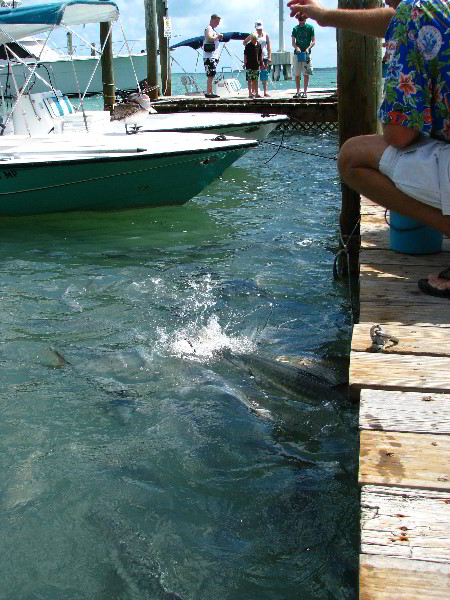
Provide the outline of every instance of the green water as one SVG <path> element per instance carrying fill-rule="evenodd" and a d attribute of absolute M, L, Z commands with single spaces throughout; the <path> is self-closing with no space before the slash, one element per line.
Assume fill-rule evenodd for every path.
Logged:
<path fill-rule="evenodd" d="M 2 220 L 0 360 L 2 365 L 0 482 L 2 599 L 88 600 L 182 598 L 186 600 L 311 600 L 356 598 L 358 531 L 356 407 L 349 403 L 344 393 L 329 389 L 317 400 L 279 387 L 264 373 L 256 375 L 228 356 L 244 353 L 273 360 L 282 355 L 325 358 L 341 376 L 347 369 L 351 323 L 346 285 L 332 279 L 332 263 L 336 251 L 340 194 L 335 161 L 311 155 L 335 156 L 337 139 L 332 135 L 285 135 L 284 144 L 302 153 L 281 149 L 265 144 L 247 154 L 203 193 L 184 206 L 106 214 L 76 214 Z M 275 133 L 268 141 L 279 145 L 282 136 Z"/>

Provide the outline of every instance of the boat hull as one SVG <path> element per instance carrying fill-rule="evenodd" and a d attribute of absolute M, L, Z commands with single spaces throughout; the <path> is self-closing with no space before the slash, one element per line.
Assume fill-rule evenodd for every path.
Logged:
<path fill-rule="evenodd" d="M 229 135 L 247 139 L 261 141 L 265 140 L 268 136 L 284 119 L 283 117 L 276 121 L 268 122 L 270 121 L 255 123 L 250 122 L 239 124 L 221 124 L 213 125 L 203 124 L 179 125 L 174 120 L 171 124 L 168 119 L 166 124 L 163 122 L 159 123 L 153 117 L 157 115 L 150 115 L 144 126 L 146 130 L 151 131 L 170 132 L 201 132 L 211 134 L 218 134 Z"/>
<path fill-rule="evenodd" d="M 184 204 L 211 183 L 248 150 L 248 146 L 213 151 L 209 150 L 176 156 L 140 156 L 112 159 L 82 159 L 61 161 L 16 163 L 0 166 L 0 216 L 24 216 L 69 211 L 113 211 L 141 207 L 153 207 Z"/>
<path fill-rule="evenodd" d="M 56 61 L 42 62 L 36 73 L 47 79 L 48 74 L 54 88 L 69 96 L 77 96 L 79 92 L 74 75 L 74 68 L 76 73 L 81 93 L 84 93 L 88 85 L 87 94 L 103 93 L 102 74 L 101 63 L 97 68 L 90 84 L 89 82 L 98 60 L 93 57 L 87 56 L 77 58 L 72 61 L 68 58 L 62 58 Z M 140 81 L 147 77 L 147 53 L 132 55 L 132 65 L 129 56 L 115 56 L 113 60 L 114 65 L 115 81 L 116 88 L 122 90 L 136 90 L 138 85 L 137 80 Z M 19 86 L 23 85 L 29 73 L 23 65 L 14 65 L 13 71 Z M 50 87 L 46 85 L 37 77 L 32 88 L 34 93 L 49 91 Z M 0 84 L 5 88 L 8 79 L 7 70 L 5 65 L 0 72 Z M 136 76 L 133 72 L 133 67 L 136 72 Z"/>

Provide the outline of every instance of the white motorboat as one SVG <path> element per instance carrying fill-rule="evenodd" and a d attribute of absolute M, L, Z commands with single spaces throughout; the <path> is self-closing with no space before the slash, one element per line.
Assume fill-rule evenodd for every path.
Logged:
<path fill-rule="evenodd" d="M 181 113 L 151 114 L 142 125 L 145 130 L 161 132 L 165 131 L 194 132 L 229 135 L 262 141 L 279 125 L 289 121 L 289 117 L 285 115 L 246 113 L 218 112 L 179 112 Z"/>
<path fill-rule="evenodd" d="M 45 75 L 51 83 L 54 88 L 69 96 L 75 96 L 81 92 L 89 95 L 103 92 L 102 72 L 100 62 L 101 54 L 97 48 L 90 46 L 95 55 L 65 54 L 46 45 L 46 40 L 31 36 L 8 44 L 0 49 L 0 85 L 5 96 L 10 95 L 12 88 L 10 66 L 20 87 L 28 76 L 28 67 L 38 63 L 37 73 Z M 116 88 L 124 91 L 135 90 L 139 81 L 147 77 L 147 52 L 131 52 L 127 54 L 122 53 L 113 55 L 113 62 Z M 33 92 L 45 92 L 48 88 L 41 79 L 36 78 L 33 85 Z M 14 54 L 21 60 L 14 60 Z"/>
<path fill-rule="evenodd" d="M 29 94 L 28 85 L 37 71 L 34 65 L 20 90 L 12 75 L 16 95 L 11 111 L 4 115 L 0 138 L 0 216 L 14 216 L 78 210 L 117 210 L 125 208 L 183 204 L 203 189 L 257 142 L 252 140 L 199 133 L 151 132 L 141 129 L 134 135 L 127 135 L 123 123 L 111 123 L 106 111 L 86 111 L 81 102 L 81 111 L 76 114 L 66 96 L 51 91 Z M 119 13 L 116 4 L 106 0 L 70 0 L 63 2 L 0 11 L 0 43 L 45 32 L 51 33 L 55 27 L 70 26 L 86 23 L 117 21 Z"/>

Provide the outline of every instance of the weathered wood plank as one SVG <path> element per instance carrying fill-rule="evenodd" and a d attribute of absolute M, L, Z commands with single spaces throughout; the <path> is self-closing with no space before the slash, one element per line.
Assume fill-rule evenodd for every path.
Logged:
<path fill-rule="evenodd" d="M 363 486 L 361 490 L 361 553 L 409 559 L 421 560 L 450 564 L 450 548 L 447 538 L 450 527 L 450 492 L 444 492 L 403 488 L 387 488 L 375 486 Z"/>
<path fill-rule="evenodd" d="M 390 432 L 362 430 L 360 434 L 360 447 L 359 480 L 360 484 L 377 484 L 387 486 L 395 486 L 450 490 L 450 462 L 448 458 L 450 450 L 450 436 L 442 435 Z M 450 534 L 450 522 L 446 534 Z M 450 545 L 446 545 L 450 554 Z"/>
<path fill-rule="evenodd" d="M 436 273 L 441 267 L 436 265 L 436 267 L 431 266 L 430 271 L 424 271 L 424 266 L 415 264 L 384 264 L 364 263 L 360 265 L 360 279 L 365 281 L 374 281 L 382 287 L 388 280 L 393 283 L 403 281 L 417 286 L 418 279 L 426 277 L 430 273 Z M 450 254 L 449 256 L 449 265 L 450 263 Z"/>
<path fill-rule="evenodd" d="M 450 333 L 443 328 L 437 327 L 429 327 L 405 326 L 394 325 L 386 326 L 382 325 L 386 334 L 392 335 L 398 339 L 397 345 L 390 341 L 387 342 L 383 353 L 445 356 L 450 356 Z M 359 352 L 364 351 L 371 352 L 371 340 L 370 331 L 374 323 L 369 323 L 366 322 L 354 325 L 351 346 L 351 350 Z"/>
<path fill-rule="evenodd" d="M 392 392 L 376 390 L 362 390 L 361 395 L 359 417 L 359 425 L 360 429 L 391 431 L 415 433 L 445 434 L 450 435 L 450 394 L 428 394 L 412 392 Z M 443 458 L 448 462 L 448 456 Z"/>
<path fill-rule="evenodd" d="M 379 302 L 361 302 L 359 319 L 360 323 L 367 322 L 381 323 L 387 325 L 395 324 L 414 325 L 426 327 L 432 326 L 448 328 L 448 323 L 441 323 L 446 316 L 444 313 L 445 304 L 431 304 L 427 305 L 402 303 L 396 304 L 389 304 Z"/>
<path fill-rule="evenodd" d="M 363 554 L 360 557 L 360 600 L 448 600 L 450 585 L 450 564 L 413 560 L 383 556 Z"/>
<path fill-rule="evenodd" d="M 382 281 L 365 277 L 360 279 L 360 303 L 378 301 L 389 303 L 400 303 L 404 305 L 416 304 L 427 305 L 439 304 L 442 308 L 443 317 L 448 322 L 450 319 L 450 305 L 448 299 L 444 299 L 423 293 L 419 288 L 417 283 L 399 279 L 395 281 L 386 280 Z"/>
<path fill-rule="evenodd" d="M 361 237 L 362 235 L 361 243 L 362 247 L 366 248 L 371 247 L 376 247 L 388 250 L 389 246 L 389 232 L 386 224 L 383 229 L 377 228 L 373 225 L 369 227 L 361 227 Z M 443 241 L 443 247 L 447 252 L 450 248 L 450 242 L 446 237 Z M 401 254 L 403 253 L 395 252 L 395 254 Z"/>
<path fill-rule="evenodd" d="M 438 272 L 448 264 L 450 258 L 447 251 L 436 254 L 428 255 L 409 255 L 381 249 L 377 248 L 361 248 L 360 255 L 360 264 L 370 264 L 381 268 L 383 265 L 416 265 L 420 266 L 423 265 L 429 270 L 424 270 L 423 276 L 431 272 Z"/>
<path fill-rule="evenodd" d="M 381 353 L 352 352 L 350 358 L 350 390 L 369 388 L 374 389 L 388 389 L 402 391 L 428 391 L 445 392 L 450 393 L 450 357 L 402 355 L 397 355 Z"/>

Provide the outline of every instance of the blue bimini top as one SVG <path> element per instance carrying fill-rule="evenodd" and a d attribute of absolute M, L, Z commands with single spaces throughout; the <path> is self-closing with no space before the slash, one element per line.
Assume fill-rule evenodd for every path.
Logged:
<path fill-rule="evenodd" d="M 50 30 L 56 26 L 71 26 L 83 24 L 116 21 L 120 14 L 117 6 L 114 2 L 99 0 L 69 0 L 65 2 L 47 3 L 24 7 L 0 9 L 0 44 L 7 43 L 12 40 L 18 40 L 28 36 L 38 34 Z"/>

